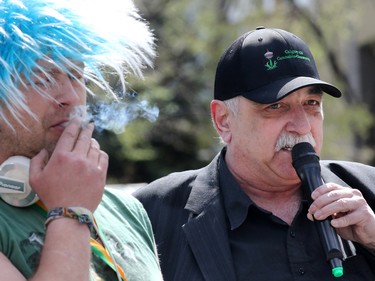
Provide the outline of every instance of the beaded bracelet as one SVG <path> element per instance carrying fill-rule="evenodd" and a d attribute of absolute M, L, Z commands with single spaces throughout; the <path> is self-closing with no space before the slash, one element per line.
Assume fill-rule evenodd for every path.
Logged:
<path fill-rule="evenodd" d="M 65 217 L 69 218 L 76 219 L 81 223 L 83 224 L 87 224 L 91 232 L 94 232 L 94 220 L 93 215 L 91 211 L 85 208 L 81 207 L 70 207 L 66 208 L 60 207 L 61 208 L 56 208 L 48 210 L 47 217 L 45 224 L 46 228 L 51 221 L 60 218 Z"/>

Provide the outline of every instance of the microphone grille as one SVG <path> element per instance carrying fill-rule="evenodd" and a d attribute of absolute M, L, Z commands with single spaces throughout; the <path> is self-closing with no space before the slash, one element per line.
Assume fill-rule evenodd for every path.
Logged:
<path fill-rule="evenodd" d="M 310 163 L 319 162 L 319 157 L 316 153 L 313 147 L 310 143 L 306 142 L 302 142 L 297 144 L 292 148 L 292 158 L 293 166 L 298 166 L 303 165 L 307 163 Z"/>

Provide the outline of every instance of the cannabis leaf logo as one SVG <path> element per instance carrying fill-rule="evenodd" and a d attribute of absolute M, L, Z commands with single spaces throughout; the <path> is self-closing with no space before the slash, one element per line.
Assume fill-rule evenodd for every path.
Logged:
<path fill-rule="evenodd" d="M 268 62 L 265 65 L 267 69 L 268 70 L 272 70 L 276 68 L 277 68 L 277 62 L 276 60 L 272 60 L 273 56 L 273 52 L 271 52 L 267 50 L 267 51 L 264 55 L 267 60 L 268 58 Z"/>

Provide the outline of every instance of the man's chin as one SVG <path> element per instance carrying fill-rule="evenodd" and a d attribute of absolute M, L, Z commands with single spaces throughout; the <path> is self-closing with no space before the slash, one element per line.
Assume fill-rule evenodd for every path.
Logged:
<path fill-rule="evenodd" d="M 55 149 L 58 141 L 59 139 L 59 137 L 54 137 L 53 139 L 49 139 L 46 143 L 44 147 L 48 152 L 50 156 L 51 155 Z"/>
<path fill-rule="evenodd" d="M 54 144 L 48 144 L 45 148 L 48 152 L 50 156 L 52 154 L 56 147 L 56 143 L 52 143 Z"/>

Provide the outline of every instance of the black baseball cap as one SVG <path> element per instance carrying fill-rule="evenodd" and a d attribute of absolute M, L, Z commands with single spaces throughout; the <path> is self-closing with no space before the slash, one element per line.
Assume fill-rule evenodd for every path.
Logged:
<path fill-rule="evenodd" d="M 320 86 L 323 91 L 335 97 L 341 97 L 341 91 L 333 85 L 321 80 L 312 54 L 305 42 L 295 35 L 284 30 L 259 27 L 254 30 L 248 32 L 239 37 L 225 52 L 222 56 L 218 64 L 216 72 L 214 91 L 214 99 L 225 100 L 241 95 L 255 102 L 265 104 L 273 103 L 283 98 L 292 92 L 306 86 L 316 85 Z"/>

